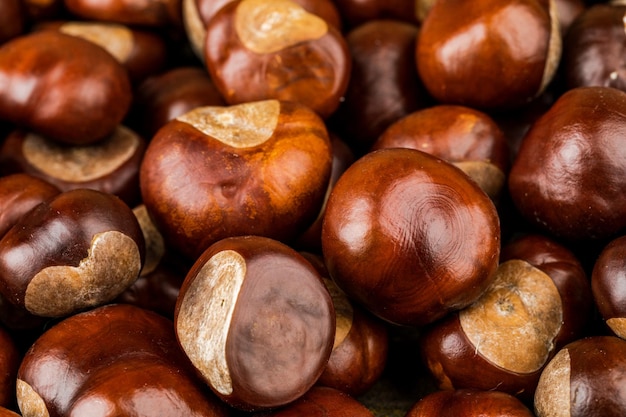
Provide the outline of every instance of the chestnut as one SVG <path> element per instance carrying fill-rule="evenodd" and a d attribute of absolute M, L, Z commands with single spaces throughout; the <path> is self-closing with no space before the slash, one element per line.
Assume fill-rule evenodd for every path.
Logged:
<path fill-rule="evenodd" d="M 475 181 L 496 203 L 506 185 L 506 177 L 509 167 L 509 148 L 503 132 L 493 119 L 486 113 L 468 107 L 455 105 L 435 105 L 406 115 L 393 123 L 383 131 L 371 148 L 373 150 L 396 147 L 412 148 L 432 154 L 457 166 Z"/>
<path fill-rule="evenodd" d="M 576 241 L 593 241 L 612 238 L 626 227 L 626 166 L 623 162 L 626 158 L 626 150 L 622 139 L 626 133 L 626 93 L 610 87 L 580 87 L 566 91 L 543 115 L 536 120 L 522 140 L 519 150 L 509 173 L 508 186 L 511 198 L 517 209 L 531 225 L 556 237 Z"/>
<path fill-rule="evenodd" d="M 626 400 L 623 394 L 623 382 L 626 377 L 626 341 L 615 336 L 590 336 L 572 342 L 561 349 L 545 368 L 541 375 L 534 399 L 534 409 L 537 417 L 559 416 L 568 417 L 587 417 L 591 416 L 614 417 L 626 415 Z"/>
<path fill-rule="evenodd" d="M 220 240 L 209 247 L 197 260 L 189 271 L 182 285 L 176 306 L 174 321 L 176 333 L 181 347 L 204 380 L 221 399 L 232 406 L 247 411 L 253 411 L 283 406 L 301 397 L 313 386 L 323 371 L 331 353 L 335 332 L 335 315 L 332 299 L 316 269 L 300 254 L 285 244 L 261 236 L 240 236 Z"/>
<path fill-rule="evenodd" d="M 130 106 L 132 94 L 128 73 L 114 57 L 102 48 L 89 41 L 55 31 L 40 31 L 30 33 L 6 42 L 0 50 L 0 117 L 22 127 L 63 143 L 83 145 L 96 142 L 111 134 L 125 116 Z"/>
<path fill-rule="evenodd" d="M 4 0 L 0 5 L 0 45 L 7 41 L 20 35 L 26 31 L 26 20 L 22 2 L 21 0 Z"/>
<path fill-rule="evenodd" d="M 554 0 L 522 0 L 511 2 L 503 2 L 496 0 L 485 0 L 466 2 L 451 0 L 436 0 L 422 23 L 416 47 L 416 62 L 419 74 L 426 88 L 435 99 L 444 104 L 458 104 L 479 109 L 493 109 L 514 108 L 524 104 L 542 93 L 554 77 L 561 55 L 561 35 Z"/>
<path fill-rule="evenodd" d="M 465 389 L 461 390 L 444 390 L 431 393 L 422 398 L 406 413 L 405 417 L 534 417 L 532 411 L 521 401 L 516 397 L 500 391 L 485 391 Z"/>
<path fill-rule="evenodd" d="M 353 28 L 370 21 L 382 19 L 397 20 L 414 24 L 418 24 L 418 10 L 422 10 L 422 3 L 428 3 L 424 0 L 409 1 L 401 0 L 335 0 L 338 8 L 348 27 Z"/>
<path fill-rule="evenodd" d="M 493 201 L 467 175 L 453 165 L 425 152 L 406 148 L 389 148 L 368 153 L 352 164 L 338 180 L 329 197 L 323 221 L 322 236 L 323 255 L 330 275 L 347 295 L 379 317 L 396 324 L 416 326 L 425 325 L 474 302 L 493 281 L 500 251 L 500 224 Z"/>
<path fill-rule="evenodd" d="M 42 179 L 63 191 L 67 191 L 80 188 L 88 188 L 116 195 L 131 207 L 140 201 L 139 178 L 139 169 L 147 145 L 145 140 L 129 128 L 119 125 L 111 134 L 95 144 L 85 145 L 64 145 L 38 134 L 18 129 L 9 134 L 0 148 L 0 171 L 6 174 L 25 173 Z"/>
<path fill-rule="evenodd" d="M 226 417 L 228 413 L 223 404 L 215 398 L 196 376 L 187 359 L 178 346 L 171 321 L 155 313 L 133 306 L 120 304 L 104 306 L 66 318 L 45 331 L 32 345 L 25 354 L 18 371 L 17 382 L 17 401 L 23 416 L 132 416 L 169 415 L 197 417 Z"/>
<path fill-rule="evenodd" d="M 169 122 L 157 132 L 149 144 L 140 168 L 140 185 L 143 202 L 156 225 L 172 248 L 194 259 L 213 243 L 225 237 L 250 234 L 265 236 L 287 242 L 293 240 L 305 230 L 320 212 L 328 185 L 332 163 L 332 150 L 325 124 L 312 110 L 301 104 L 274 100 L 267 100 L 226 107 L 215 106 L 199 107 Z"/>
<path fill-rule="evenodd" d="M 544 366 L 562 346 L 585 335 L 586 326 L 592 314 L 591 292 L 584 269 L 573 253 L 563 246 L 541 235 L 527 235 L 505 246 L 502 251 L 502 258 L 493 283 L 475 303 L 431 326 L 421 335 L 420 349 L 424 362 L 435 378 L 440 389 L 500 390 L 527 400 L 531 399 Z"/>
<path fill-rule="evenodd" d="M 207 25 L 203 54 L 205 64 L 218 89 L 226 101 L 230 105 L 270 99 L 299 102 L 309 107 L 325 119 L 336 110 L 347 88 L 350 76 L 351 58 L 343 34 L 321 17 L 308 11 L 293 0 L 235 0 L 223 6 Z"/>
<path fill-rule="evenodd" d="M 120 23 L 135 26 L 150 28 L 159 28 L 182 27 L 181 0 L 145 0 L 138 3 L 136 0 L 100 0 L 96 2 L 89 0 L 64 0 L 64 4 L 67 10 L 73 15 L 82 18 L 82 20 L 91 20 Z"/>
<path fill-rule="evenodd" d="M 110 194 L 88 189 L 78 189 L 61 193 L 49 200 L 39 204 L 20 219 L 0 240 L 0 292 L 10 303 L 25 309 L 31 314 L 46 317 L 63 317 L 110 301 L 132 284 L 138 276 L 144 260 L 144 242 L 138 222 L 131 209 L 118 198 Z"/>

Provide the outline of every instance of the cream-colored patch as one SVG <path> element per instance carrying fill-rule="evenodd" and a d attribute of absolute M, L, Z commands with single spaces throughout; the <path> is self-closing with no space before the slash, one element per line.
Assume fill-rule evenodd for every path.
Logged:
<path fill-rule="evenodd" d="M 299 43 L 318 39 L 325 35 L 328 31 L 327 23 L 321 18 L 307 11 L 298 4 L 291 0 L 243 0 L 237 7 L 235 17 L 235 30 L 242 43 L 248 50 L 260 54 L 274 53 Z"/>
<path fill-rule="evenodd" d="M 87 257 L 80 261 L 79 266 L 53 266 L 45 268 L 35 275 L 27 287 L 24 301 L 26 309 L 34 315 L 46 317 L 63 317 L 83 309 L 100 305 L 112 300 L 121 293 L 136 280 L 141 268 L 140 252 L 134 240 L 121 232 L 115 231 L 108 231 L 94 235 Z"/>
<path fill-rule="evenodd" d="M 17 403 L 23 417 L 49 417 L 49 413 L 43 399 L 35 391 L 30 385 L 21 379 L 17 379 L 16 386 Z"/>
<path fill-rule="evenodd" d="M 626 339 L 626 318 L 611 318 L 606 321 L 606 323 L 609 327 L 616 335 L 622 339 Z"/>
<path fill-rule="evenodd" d="M 536 417 L 571 417 L 570 384 L 571 363 L 569 353 L 567 349 L 561 349 L 555 356 L 546 366 L 541 375 L 535 392 L 534 405 Z"/>
<path fill-rule="evenodd" d="M 556 0 L 549 0 L 549 11 L 551 22 L 550 36 L 548 46 L 548 52 L 542 78 L 541 84 L 537 93 L 536 97 L 542 94 L 553 79 L 560 62 L 562 53 L 562 38 L 558 16 Z"/>
<path fill-rule="evenodd" d="M 22 149 L 25 159 L 35 168 L 51 177 L 70 182 L 85 182 L 97 179 L 113 172 L 120 166 L 132 157 L 140 143 L 138 136 L 130 130 L 122 126 L 118 126 L 114 133 L 99 143 L 87 146 L 62 146 L 54 141 L 30 132 L 24 139 Z"/>
<path fill-rule="evenodd" d="M 478 352 L 499 367 L 515 372 L 530 373 L 538 370 L 544 365 L 554 347 L 554 340 L 561 328 L 563 315 L 561 298 L 555 284 L 548 275 L 522 260 L 511 260 L 501 264 L 497 271 L 495 280 L 478 301 L 460 312 L 461 327 Z"/>
<path fill-rule="evenodd" d="M 201 269 L 191 283 L 185 294 L 179 309 L 176 325 L 177 336 L 183 349 L 193 364 L 217 392 L 223 395 L 228 395 L 232 393 L 232 381 L 226 357 L 226 342 L 237 299 L 246 274 L 246 266 L 245 259 L 235 251 L 227 250 L 216 253 L 210 258 Z"/>
<path fill-rule="evenodd" d="M 331 296 L 335 311 L 336 325 L 336 329 L 333 349 L 340 345 L 345 339 L 351 330 L 353 322 L 354 310 L 351 303 L 344 292 L 336 285 L 334 281 L 328 278 L 324 277 L 323 280 Z"/>
<path fill-rule="evenodd" d="M 206 34 L 206 29 L 196 5 L 196 0 L 182 0 L 182 6 L 183 24 L 187 38 L 192 49 L 197 58 L 204 62 L 204 46 Z"/>
<path fill-rule="evenodd" d="M 463 161 L 461 162 L 456 162 L 453 164 L 462 170 L 479 185 L 480 188 L 493 200 L 497 200 L 505 184 L 506 177 L 503 171 L 493 164 L 487 161 Z"/>
<path fill-rule="evenodd" d="M 261 145 L 273 135 L 277 125 L 280 114 L 280 102 L 276 99 L 259 101 L 230 106 L 212 106 L 200 107 L 178 117 L 176 120 L 189 124 L 204 134 L 212 137 L 230 146 L 237 148 L 246 148 Z"/>
<path fill-rule="evenodd" d="M 126 61 L 133 51 L 134 45 L 134 38 L 131 30 L 123 25 L 112 23 L 88 22 L 82 22 L 74 21 L 63 24 L 60 29 L 60 32 L 87 40 L 103 48 L 113 55 L 118 62 L 122 63 Z"/>
<path fill-rule="evenodd" d="M 140 275 L 146 275 L 154 271 L 159 264 L 165 253 L 165 243 L 163 237 L 150 217 L 145 204 L 141 204 L 134 208 L 133 211 L 142 231 L 146 246 L 146 251 L 144 265 Z"/>

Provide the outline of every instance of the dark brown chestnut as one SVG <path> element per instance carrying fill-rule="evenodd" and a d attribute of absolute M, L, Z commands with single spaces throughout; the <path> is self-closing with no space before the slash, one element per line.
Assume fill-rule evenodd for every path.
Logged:
<path fill-rule="evenodd" d="M 419 400 L 404 417 L 534 417 L 532 411 L 519 399 L 509 394 L 495 390 L 490 391 L 469 390 L 444 390 L 431 393 Z"/>
<path fill-rule="evenodd" d="M 7 300 L 35 315 L 47 317 L 61 317 L 108 302 L 117 296 L 136 280 L 143 264 L 145 251 L 142 233 L 136 218 L 130 208 L 118 198 L 110 194 L 88 189 L 78 189 L 58 194 L 49 200 L 39 204 L 20 219 L 0 240 L 0 291 Z"/>
<path fill-rule="evenodd" d="M 418 24 L 418 10 L 422 9 L 423 4 L 428 2 L 424 0 L 409 1 L 403 0 L 335 0 L 342 16 L 350 29 L 373 20 L 386 19 L 397 20 L 413 24 Z"/>
<path fill-rule="evenodd" d="M 18 368 L 22 359 L 22 354 L 19 349 L 13 336 L 6 327 L 0 327 L 0 407 L 12 408 L 16 406 L 15 392 L 16 388 L 16 383 Z"/>
<path fill-rule="evenodd" d="M 407 148 L 391 148 L 370 152 L 351 165 L 338 180 L 329 197 L 324 217 L 322 233 L 322 247 L 325 261 L 331 276 L 348 295 L 379 317 L 397 324 L 420 326 L 441 318 L 451 312 L 465 307 L 475 301 L 492 282 L 497 266 L 500 249 L 500 224 L 493 201 L 467 175 L 453 165 L 427 153 Z"/>
<path fill-rule="evenodd" d="M 6 42 L 0 50 L 0 117 L 22 127 L 63 143 L 84 145 L 96 142 L 111 134 L 125 116 L 130 106 L 132 95 L 128 73 L 114 57 L 102 48 L 89 41 L 55 31 L 40 31 L 27 34 Z"/>
<path fill-rule="evenodd" d="M 335 332 L 335 315 L 332 299 L 316 269 L 299 253 L 278 241 L 258 236 L 241 236 L 223 239 L 210 246 L 198 259 L 189 271 L 181 288 L 176 307 L 174 322 L 177 336 L 182 348 L 205 381 L 220 398 L 236 408 L 251 411 L 283 406 L 301 397 L 314 385 L 323 371 L 331 353 Z"/>

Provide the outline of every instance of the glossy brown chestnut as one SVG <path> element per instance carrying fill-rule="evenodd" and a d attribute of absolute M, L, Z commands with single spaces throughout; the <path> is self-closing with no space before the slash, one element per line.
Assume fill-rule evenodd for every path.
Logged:
<path fill-rule="evenodd" d="M 416 49 L 417 68 L 427 90 L 442 104 L 459 104 L 480 109 L 498 109 L 516 107 L 526 103 L 543 92 L 554 76 L 561 54 L 561 37 L 554 0 L 519 0 L 508 2 L 485 0 L 469 2 L 454 0 L 437 0 L 422 23 Z"/>
<path fill-rule="evenodd" d="M 151 416 L 160 415 L 202 417 L 226 417 L 228 413 L 223 406 L 197 378 L 177 343 L 171 321 L 155 313 L 132 306 L 119 304 L 105 306 L 69 317 L 43 333 L 27 351 L 18 371 L 17 396 L 19 407 L 24 417 L 45 416 L 53 417 L 70 416 Z"/>
<path fill-rule="evenodd" d="M 0 51 L 0 117 L 47 137 L 67 144 L 89 144 L 102 139 L 112 133 L 125 116 L 129 108 L 132 94 L 127 72 L 113 56 L 100 47 L 86 40 L 54 31 L 41 31 L 23 35 L 4 44 Z"/>
<path fill-rule="evenodd" d="M 182 27 L 181 0 L 147 0 L 139 2 L 135 0 L 100 0 L 95 2 L 90 0 L 64 0 L 64 5 L 70 13 L 85 20 L 90 20 L 121 23 L 133 26 L 139 26 L 156 28 L 171 27 Z"/>
<path fill-rule="evenodd" d="M 524 138 L 510 171 L 508 181 L 509 192 L 516 207 L 529 223 L 558 237 L 574 240 L 590 240 L 610 238 L 626 228 L 626 166 L 623 162 L 626 158 L 626 149 L 623 138 L 626 133 L 626 93 L 616 89 L 605 87 L 580 87 L 566 92 L 534 123 Z"/>
<path fill-rule="evenodd" d="M 139 169 L 147 145 L 145 140 L 127 127 L 120 125 L 110 135 L 94 144 L 86 145 L 64 145 L 45 137 L 19 129 L 10 133 L 0 148 L 0 171 L 5 174 L 24 173 L 37 177 L 53 185 L 62 191 L 67 191 L 80 188 L 88 188 L 116 195 L 130 206 L 137 205 L 140 199 L 139 180 Z"/>
<path fill-rule="evenodd" d="M 373 20 L 357 26 L 345 35 L 352 58 L 352 67 L 349 85 L 344 100 L 330 121 L 333 127 L 359 155 L 364 154 L 383 131 L 393 122 L 427 105 L 430 101 L 417 73 L 414 56 L 415 44 L 419 29 L 417 25 L 397 20 Z"/>
<path fill-rule="evenodd" d="M 299 102 L 311 108 L 323 118 L 330 116 L 337 108 L 347 88 L 351 69 L 351 59 L 345 39 L 341 32 L 322 18 L 308 11 L 293 0 L 236 0 L 227 4 L 216 14 L 207 27 L 203 54 L 206 67 L 219 90 L 229 105 L 269 99 L 274 99 Z"/>
<path fill-rule="evenodd" d="M 84 188 L 59 194 L 51 199 L 38 205 L 21 218 L 0 240 L 0 290 L 7 300 L 35 315 L 49 317 L 60 317 L 103 304 L 113 299 L 133 283 L 138 276 L 144 260 L 144 242 L 138 222 L 131 209 L 116 196 Z"/>
<path fill-rule="evenodd" d="M 493 283 L 474 304 L 431 326 L 422 336 L 420 347 L 425 363 L 442 389 L 500 390 L 527 400 L 531 400 L 543 368 L 561 346 L 583 336 L 592 313 L 591 294 L 588 281 L 580 262 L 568 249 L 542 236 L 528 235 L 504 247 L 502 260 Z"/>
<path fill-rule="evenodd" d="M 192 266 L 183 283 L 177 303 L 174 322 L 177 336 L 182 348 L 205 381 L 220 398 L 235 407 L 250 411 L 285 405 L 301 397 L 313 386 L 323 371 L 331 353 L 335 332 L 335 315 L 332 299 L 316 269 L 296 251 L 277 241 L 259 236 L 242 236 L 220 240 L 207 249 Z"/>
<path fill-rule="evenodd" d="M 626 400 L 623 395 L 624 389 L 623 381 L 626 377 L 626 341 L 613 336 L 594 336 L 577 340 L 562 348 L 546 367 L 541 376 L 534 400 L 535 413 L 537 417 L 587 417 L 591 416 L 614 417 L 626 415 Z"/>
<path fill-rule="evenodd" d="M 0 407 L 12 408 L 15 407 L 15 397 L 16 383 L 18 368 L 22 359 L 22 353 L 20 352 L 12 334 L 4 327 L 0 327 Z"/>
<path fill-rule="evenodd" d="M 534 417 L 532 411 L 522 402 L 517 398 L 509 394 L 498 391 L 456 390 L 444 390 L 429 394 L 418 401 L 407 413 L 405 417 Z"/>
<path fill-rule="evenodd" d="M 500 250 L 500 224 L 494 204 L 475 182 L 453 165 L 429 154 L 413 149 L 395 148 L 375 151 L 365 155 L 348 168 L 332 190 L 327 204 L 322 231 L 322 245 L 325 261 L 331 276 L 348 295 L 376 315 L 393 323 L 418 326 L 427 324 L 451 312 L 465 307 L 477 299 L 493 280 Z"/>
<path fill-rule="evenodd" d="M 462 170 L 475 181 L 496 202 L 505 186 L 509 167 L 509 148 L 503 132 L 493 119 L 486 113 L 463 106 L 449 105 L 436 105 L 409 114 L 394 122 L 383 132 L 372 146 L 372 150 L 397 147 L 411 148 L 426 152 L 452 163 Z"/>
<path fill-rule="evenodd" d="M 325 124 L 313 111 L 298 103 L 269 100 L 227 107 L 201 107 L 176 118 L 163 127 L 151 141 L 145 154 L 140 171 L 140 183 L 143 200 L 153 220 L 171 247 L 194 259 L 211 244 L 225 237 L 250 234 L 261 235 L 284 241 L 293 240 L 305 230 L 320 212 L 331 172 L 332 150 Z"/>
<path fill-rule="evenodd" d="M 7 41 L 20 35 L 26 30 L 26 22 L 25 11 L 21 0 L 4 0 L 0 5 L 0 45 Z"/>
<path fill-rule="evenodd" d="M 40 203 L 48 200 L 60 193 L 59 189 L 46 181 L 31 175 L 25 174 L 14 174 L 0 177 L 0 238 L 24 215 L 33 208 Z"/>

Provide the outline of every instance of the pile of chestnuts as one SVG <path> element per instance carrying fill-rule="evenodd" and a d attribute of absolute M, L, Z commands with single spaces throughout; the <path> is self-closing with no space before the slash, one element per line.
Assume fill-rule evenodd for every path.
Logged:
<path fill-rule="evenodd" d="M 626 1 L 604 0 L 2 0 L 0 7 L 0 416 L 47 417 L 289 417 L 293 416 L 362 417 L 624 417 L 626 405 Z"/>

